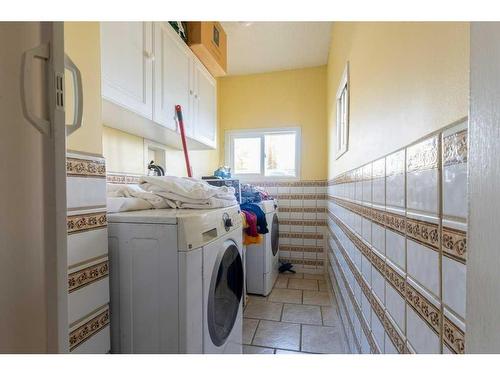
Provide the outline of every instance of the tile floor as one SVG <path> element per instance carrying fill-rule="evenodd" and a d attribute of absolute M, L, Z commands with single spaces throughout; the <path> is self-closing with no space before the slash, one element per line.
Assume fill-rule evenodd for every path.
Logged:
<path fill-rule="evenodd" d="M 271 293 L 266 297 L 253 295 L 249 295 L 248 303 L 244 311 L 243 334 L 243 354 L 337 354 L 346 352 L 345 338 L 335 300 L 331 287 L 324 275 L 298 274 L 280 274 Z"/>

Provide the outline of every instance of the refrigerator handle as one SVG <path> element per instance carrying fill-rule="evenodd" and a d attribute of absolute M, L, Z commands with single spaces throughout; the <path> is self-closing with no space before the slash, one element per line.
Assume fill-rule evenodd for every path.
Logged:
<path fill-rule="evenodd" d="M 35 58 L 47 60 L 48 61 L 50 57 L 50 49 L 49 44 L 42 44 L 34 48 L 28 50 L 24 52 L 22 61 L 21 96 L 22 108 L 25 118 L 38 130 L 43 134 L 50 135 L 51 125 L 50 121 L 37 116 L 34 112 L 33 107 L 33 62 Z"/>
<path fill-rule="evenodd" d="M 66 134 L 69 135 L 81 127 L 82 123 L 83 113 L 83 91 L 81 75 L 80 71 L 76 65 L 73 62 L 68 55 L 65 55 L 65 68 L 71 72 L 71 76 L 73 80 L 74 84 L 74 111 L 73 122 L 65 126 L 67 130 Z"/>

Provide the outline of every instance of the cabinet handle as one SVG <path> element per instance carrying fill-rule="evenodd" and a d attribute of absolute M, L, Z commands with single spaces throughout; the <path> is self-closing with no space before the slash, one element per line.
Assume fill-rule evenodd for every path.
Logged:
<path fill-rule="evenodd" d="M 196 93 L 195 96 L 196 100 L 198 97 L 198 95 Z"/>
<path fill-rule="evenodd" d="M 193 95 L 193 90 L 189 90 L 190 95 Z"/>
<path fill-rule="evenodd" d="M 153 53 L 152 52 L 144 51 L 144 56 L 148 59 L 152 61 L 156 60 L 155 59 L 155 57 Z"/>

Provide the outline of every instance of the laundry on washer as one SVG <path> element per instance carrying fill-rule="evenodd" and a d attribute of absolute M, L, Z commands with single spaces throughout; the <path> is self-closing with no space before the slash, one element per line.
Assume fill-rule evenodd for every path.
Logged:
<path fill-rule="evenodd" d="M 253 212 L 242 210 L 241 213 L 242 217 L 243 235 L 243 245 L 255 244 L 259 244 L 263 241 L 263 236 L 257 232 L 257 216 Z"/>
<path fill-rule="evenodd" d="M 272 199 L 271 195 L 261 187 L 249 184 L 243 184 L 241 187 L 241 204 L 250 203 L 258 203 L 264 200 L 268 200 Z"/>
<path fill-rule="evenodd" d="M 225 186 L 221 187 L 212 186 L 202 180 L 191 178 L 184 178 L 172 176 L 143 176 L 137 185 L 121 185 L 108 184 L 108 200 L 111 198 L 127 198 L 113 203 L 114 212 L 118 212 L 132 210 L 141 205 L 140 209 L 149 208 L 161 209 L 166 208 L 209 209 L 228 207 L 238 204 L 234 194 L 234 188 Z M 128 203 L 132 198 L 141 199 L 145 201 L 142 205 Z M 117 199 L 111 199 L 113 201 Z"/>
<path fill-rule="evenodd" d="M 256 215 L 257 219 L 257 232 L 261 234 L 266 234 L 269 232 L 267 224 L 266 216 L 264 212 L 261 207 L 260 208 L 257 204 L 251 203 L 240 204 L 240 208 L 243 210 L 252 212 Z"/>

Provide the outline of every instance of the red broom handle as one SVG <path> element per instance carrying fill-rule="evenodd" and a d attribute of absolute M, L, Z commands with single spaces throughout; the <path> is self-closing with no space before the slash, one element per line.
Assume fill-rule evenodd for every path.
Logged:
<path fill-rule="evenodd" d="M 183 120 L 182 114 L 182 110 L 180 105 L 176 105 L 175 108 L 176 113 L 178 120 L 180 130 L 183 149 L 186 165 L 188 177 L 192 177 L 192 171 L 189 158 L 187 145 Z"/>

